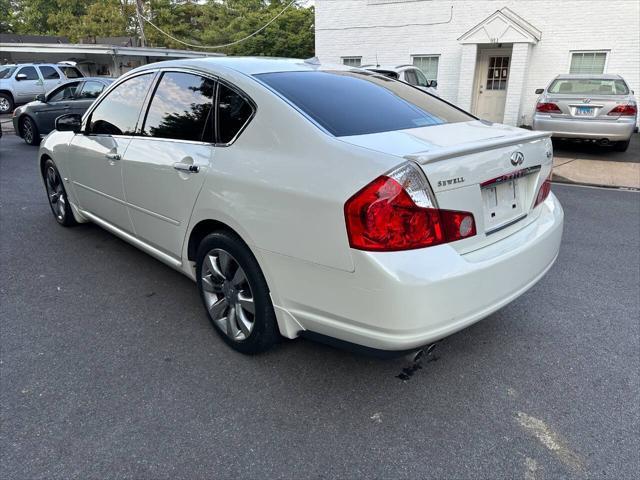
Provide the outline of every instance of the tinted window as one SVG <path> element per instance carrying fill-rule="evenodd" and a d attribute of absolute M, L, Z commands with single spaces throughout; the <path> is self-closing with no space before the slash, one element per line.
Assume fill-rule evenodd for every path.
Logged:
<path fill-rule="evenodd" d="M 218 102 L 218 143 L 228 143 L 232 141 L 252 115 L 253 109 L 251 105 L 238 93 L 224 85 L 220 83 Z"/>
<path fill-rule="evenodd" d="M 386 77 L 363 71 L 305 71 L 303 72 L 284 72 L 260 74 L 256 76 L 286 98 L 329 132 L 337 136 L 357 135 L 473 120 L 472 116 L 418 89 Z"/>
<path fill-rule="evenodd" d="M 58 73 L 53 67 L 47 66 L 40 66 L 42 67 L 38 67 L 40 71 L 40 72 L 45 80 L 57 79 L 61 78 L 60 77 Z"/>
<path fill-rule="evenodd" d="M 82 78 L 83 76 L 82 74 L 77 68 L 69 66 L 59 66 L 60 70 L 63 72 L 66 77 L 70 79 L 77 78 Z"/>
<path fill-rule="evenodd" d="M 148 89 L 154 74 L 144 74 L 132 78 L 120 84 L 103 99 L 92 113 L 88 130 L 91 134 L 130 135 L 134 133 L 138 117 Z"/>
<path fill-rule="evenodd" d="M 166 72 L 162 77 L 155 92 L 148 111 L 142 133 L 144 135 L 154 137 L 198 141 L 204 140 L 213 142 L 213 119 L 211 115 L 215 85 L 214 81 L 192 74 L 173 72 Z"/>
<path fill-rule="evenodd" d="M 97 98 L 104 89 L 104 85 L 100 82 L 92 81 L 85 82 L 79 95 L 78 94 L 78 98 L 83 99 L 93 99 Z"/>
<path fill-rule="evenodd" d="M 629 94 L 629 89 L 623 80 L 588 78 L 582 79 L 559 79 L 554 81 L 549 88 L 548 92 L 553 94 L 588 95 L 625 95 Z"/>
<path fill-rule="evenodd" d="M 4 79 L 9 78 L 16 69 L 16 67 L 0 67 L 0 79 Z"/>
<path fill-rule="evenodd" d="M 73 83 L 68 83 L 52 91 L 49 95 L 48 102 L 53 102 L 70 99 L 74 97 L 77 88 L 80 82 L 71 82 Z"/>
<path fill-rule="evenodd" d="M 16 75 L 18 75 L 22 74 L 26 75 L 26 80 L 39 80 L 39 77 L 34 67 L 23 67 L 18 71 Z"/>
<path fill-rule="evenodd" d="M 410 84 L 413 85 L 417 85 L 418 82 L 417 79 L 415 71 L 411 70 L 407 70 L 406 72 L 405 70 L 405 81 Z"/>

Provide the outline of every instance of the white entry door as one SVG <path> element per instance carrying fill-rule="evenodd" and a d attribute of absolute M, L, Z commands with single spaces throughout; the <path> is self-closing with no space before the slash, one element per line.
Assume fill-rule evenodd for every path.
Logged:
<path fill-rule="evenodd" d="M 503 49 L 481 51 L 476 72 L 476 91 L 475 114 L 482 119 L 499 123 L 503 122 L 507 88 L 509 76 L 511 55 L 511 51 Z"/>

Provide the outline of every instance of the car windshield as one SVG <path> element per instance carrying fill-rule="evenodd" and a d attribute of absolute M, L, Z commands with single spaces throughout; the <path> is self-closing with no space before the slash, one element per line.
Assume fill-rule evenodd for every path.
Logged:
<path fill-rule="evenodd" d="M 18 67 L 12 66 L 10 67 L 0 67 L 0 79 L 5 79 L 10 77 L 16 69 Z"/>
<path fill-rule="evenodd" d="M 608 79 L 586 78 L 584 79 L 557 79 L 551 85 L 548 90 L 549 93 L 556 94 L 591 95 L 625 95 L 629 93 L 629 89 L 623 80 L 617 79 Z"/>
<path fill-rule="evenodd" d="M 354 71 L 305 71 L 266 73 L 254 76 L 284 97 L 330 133 L 336 136 L 360 135 L 474 120 L 472 116 L 443 101 L 409 85 L 372 72 Z"/>

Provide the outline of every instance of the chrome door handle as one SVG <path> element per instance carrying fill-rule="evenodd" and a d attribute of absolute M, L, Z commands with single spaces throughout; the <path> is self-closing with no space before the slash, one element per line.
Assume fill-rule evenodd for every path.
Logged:
<path fill-rule="evenodd" d="M 121 155 L 116 153 L 109 153 L 105 154 L 105 156 L 107 159 L 116 161 L 121 160 Z"/>
<path fill-rule="evenodd" d="M 173 168 L 177 170 L 192 173 L 198 173 L 200 169 L 201 168 L 197 165 L 190 164 L 184 163 L 173 163 Z"/>

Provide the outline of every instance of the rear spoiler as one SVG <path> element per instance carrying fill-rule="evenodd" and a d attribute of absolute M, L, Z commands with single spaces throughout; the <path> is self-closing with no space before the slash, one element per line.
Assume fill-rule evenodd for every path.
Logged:
<path fill-rule="evenodd" d="M 404 158 L 421 164 L 425 164 L 479 152 L 533 141 L 539 139 L 550 137 L 552 133 L 548 132 L 536 131 L 515 136 L 501 137 L 465 143 L 449 147 L 438 148 L 431 151 L 421 152 L 404 156 Z"/>

